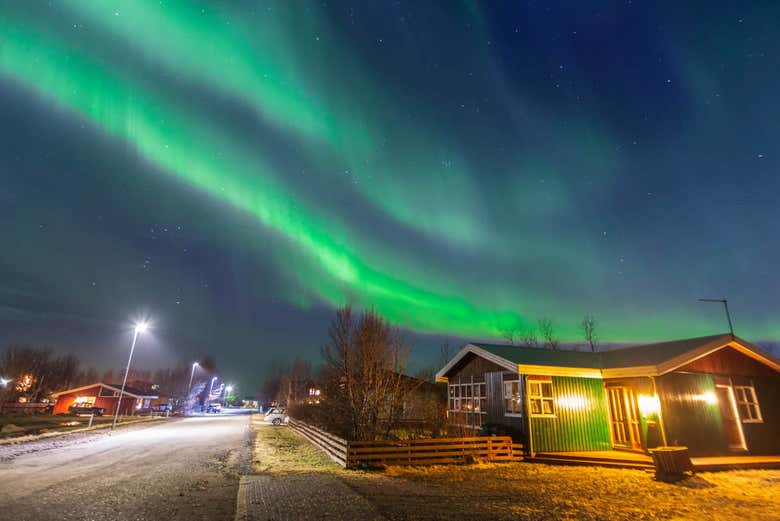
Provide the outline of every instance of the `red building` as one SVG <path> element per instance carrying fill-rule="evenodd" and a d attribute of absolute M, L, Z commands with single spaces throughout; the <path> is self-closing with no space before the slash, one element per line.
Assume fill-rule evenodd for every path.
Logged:
<path fill-rule="evenodd" d="M 65 414 L 69 413 L 69 407 L 77 403 L 103 408 L 107 416 L 115 413 L 121 385 L 96 383 L 90 385 L 58 392 L 51 395 L 57 399 L 52 414 Z M 125 387 L 120 408 L 120 415 L 132 415 L 141 410 L 150 408 L 153 400 L 159 397 L 133 388 Z"/>

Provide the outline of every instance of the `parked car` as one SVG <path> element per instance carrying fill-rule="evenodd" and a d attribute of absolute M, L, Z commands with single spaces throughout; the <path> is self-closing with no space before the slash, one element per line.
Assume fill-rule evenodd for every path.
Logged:
<path fill-rule="evenodd" d="M 169 414 L 172 410 L 172 404 L 168 403 L 164 403 L 166 404 L 159 404 L 153 407 L 151 411 L 154 414 L 164 414 L 168 413 Z"/>
<path fill-rule="evenodd" d="M 69 413 L 77 415 L 90 415 L 101 416 L 105 413 L 105 409 L 101 407 L 97 407 L 93 405 L 85 404 L 74 404 L 69 407 Z"/>
<path fill-rule="evenodd" d="M 222 405 L 219 403 L 210 403 L 207 408 L 206 411 L 208 413 L 221 413 L 222 409 Z"/>
<path fill-rule="evenodd" d="M 272 423 L 274 425 L 280 425 L 283 423 L 287 423 L 289 419 L 285 408 L 276 407 L 272 407 L 267 412 L 264 417 L 264 421 Z"/>

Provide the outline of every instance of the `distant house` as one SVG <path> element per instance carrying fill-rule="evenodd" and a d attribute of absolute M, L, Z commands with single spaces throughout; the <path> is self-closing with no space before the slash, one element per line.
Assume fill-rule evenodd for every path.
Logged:
<path fill-rule="evenodd" d="M 448 382 L 448 411 L 450 422 L 472 428 L 488 423 L 504 425 L 519 433 L 529 452 L 581 451 L 618 449 L 642 451 L 661 445 L 688 445 L 691 455 L 780 454 L 780 361 L 741 338 L 727 334 L 646 345 L 600 352 L 559 351 L 537 348 L 482 344 L 467 344 L 437 374 L 437 380 Z"/>
<path fill-rule="evenodd" d="M 54 414 L 67 414 L 69 407 L 77 403 L 82 404 L 88 404 L 105 409 L 105 415 L 111 415 L 115 413 L 121 386 L 116 384 L 97 383 L 55 393 L 51 395 L 57 399 L 53 410 Z M 120 408 L 120 415 L 132 415 L 141 410 L 149 409 L 152 405 L 152 401 L 160 397 L 133 388 L 125 387 Z"/>

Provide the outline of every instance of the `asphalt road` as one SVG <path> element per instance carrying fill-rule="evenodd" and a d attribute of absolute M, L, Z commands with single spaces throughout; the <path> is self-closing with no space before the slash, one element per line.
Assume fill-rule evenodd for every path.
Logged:
<path fill-rule="evenodd" d="M 0 519 L 17 521 L 78 520 L 233 520 L 239 475 L 249 468 L 250 416 L 223 414 L 174 420 L 151 426 L 121 429 L 113 433 L 93 434 L 86 439 L 76 437 L 69 441 L 60 437 L 56 443 L 40 443 L 29 448 L 30 452 L 5 458 L 0 464 Z"/>

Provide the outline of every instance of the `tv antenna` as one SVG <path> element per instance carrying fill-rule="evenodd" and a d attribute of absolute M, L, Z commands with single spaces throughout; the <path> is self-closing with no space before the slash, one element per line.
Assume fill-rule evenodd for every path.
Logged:
<path fill-rule="evenodd" d="M 725 311 L 728 322 L 731 335 L 734 336 L 733 326 L 728 306 L 728 302 L 726 298 L 720 299 L 710 299 L 701 298 L 697 300 L 701 302 L 723 303 Z"/>

